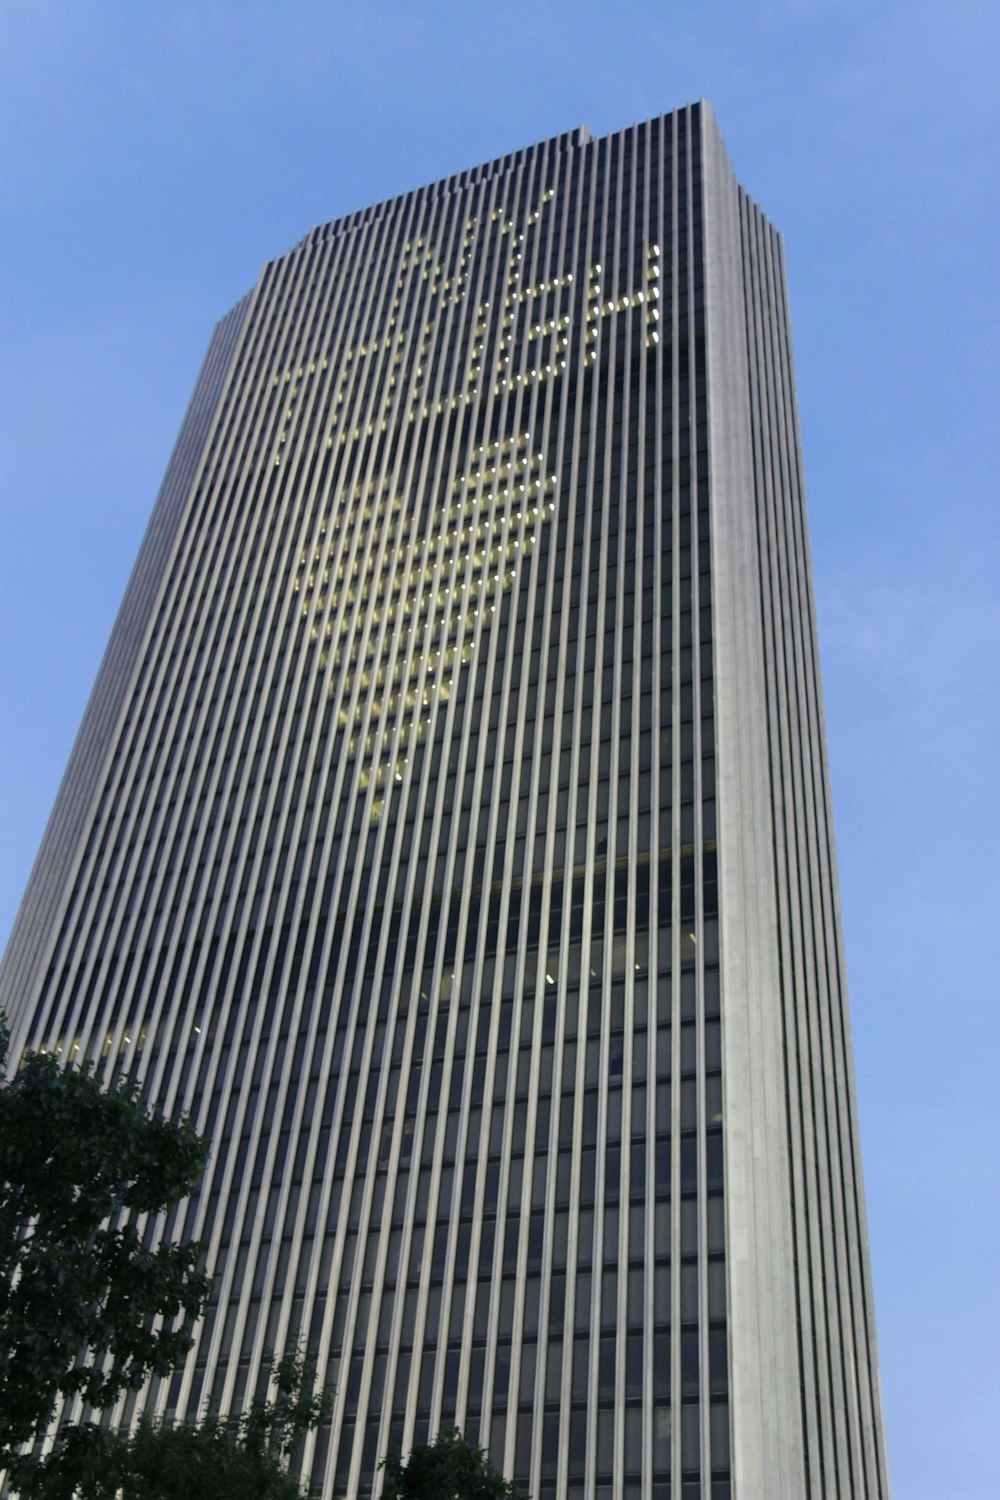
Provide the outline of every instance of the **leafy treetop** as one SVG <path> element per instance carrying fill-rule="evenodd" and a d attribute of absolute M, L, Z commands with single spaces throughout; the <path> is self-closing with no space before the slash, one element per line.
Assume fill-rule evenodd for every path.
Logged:
<path fill-rule="evenodd" d="M 146 1418 L 130 1433 L 88 1423 L 68 1430 L 48 1460 L 23 1476 L 21 1494 L 31 1500 L 216 1500 L 302 1500 L 300 1483 L 285 1464 L 305 1433 L 329 1415 L 329 1391 L 314 1391 L 314 1366 L 296 1354 L 278 1361 L 271 1370 L 272 1395 L 255 1400 L 246 1412 L 224 1416 L 211 1412 L 199 1422 L 173 1423 Z"/>
<path fill-rule="evenodd" d="M 484 1451 L 469 1443 L 456 1431 L 440 1434 L 434 1443 L 414 1449 L 405 1463 L 397 1456 L 390 1456 L 384 1461 L 385 1483 L 382 1500 L 528 1500 L 526 1493 L 497 1473 Z"/>
<path fill-rule="evenodd" d="M 192 1192 L 203 1170 L 208 1149 L 187 1121 L 169 1121 L 145 1108 L 135 1087 L 123 1083 L 106 1088 L 90 1069 L 61 1067 L 52 1056 L 29 1054 L 11 1079 L 3 1074 L 9 1040 L 6 1025 L 0 1017 L 0 1465 L 16 1477 L 18 1448 L 45 1434 L 61 1398 L 77 1396 L 97 1409 L 108 1407 L 125 1389 L 138 1389 L 151 1374 L 166 1375 L 181 1362 L 192 1342 L 187 1325 L 200 1314 L 211 1283 L 200 1269 L 203 1248 L 195 1242 L 165 1243 L 153 1248 L 139 1216 L 158 1214 Z"/>

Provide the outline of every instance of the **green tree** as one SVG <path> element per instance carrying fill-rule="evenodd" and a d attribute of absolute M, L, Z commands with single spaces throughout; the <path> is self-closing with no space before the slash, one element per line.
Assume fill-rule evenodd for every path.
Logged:
<path fill-rule="evenodd" d="M 296 1355 L 277 1361 L 271 1372 L 272 1393 L 254 1402 L 245 1413 L 223 1416 L 212 1412 L 197 1423 L 173 1423 L 144 1418 L 132 1433 L 89 1424 L 70 1429 L 46 1463 L 29 1480 L 24 1492 L 34 1500 L 225 1500 L 298 1500 L 302 1493 L 297 1479 L 287 1471 L 286 1462 L 307 1431 L 326 1417 L 330 1405 L 327 1391 L 315 1392 L 313 1366 Z"/>
<path fill-rule="evenodd" d="M 414 1449 L 405 1463 L 398 1457 L 390 1456 L 381 1464 L 386 1476 L 382 1500 L 528 1500 L 528 1496 L 511 1482 L 503 1479 L 492 1466 L 485 1452 L 466 1442 L 459 1431 L 440 1434 L 434 1443 Z"/>
<path fill-rule="evenodd" d="M 169 1121 L 144 1107 L 135 1088 L 125 1083 L 106 1088 L 89 1068 L 62 1068 L 52 1056 L 29 1054 L 11 1079 L 5 1076 L 8 1030 L 0 1017 L 0 1463 L 16 1490 L 39 1476 L 40 1462 L 20 1456 L 19 1449 L 44 1435 L 62 1398 L 75 1396 L 100 1411 L 127 1389 L 139 1389 L 151 1375 L 166 1375 L 182 1361 L 192 1342 L 189 1330 L 210 1291 L 210 1280 L 200 1269 L 202 1246 L 191 1241 L 149 1247 L 145 1216 L 157 1216 L 189 1194 L 202 1174 L 208 1149 L 187 1121 Z"/>

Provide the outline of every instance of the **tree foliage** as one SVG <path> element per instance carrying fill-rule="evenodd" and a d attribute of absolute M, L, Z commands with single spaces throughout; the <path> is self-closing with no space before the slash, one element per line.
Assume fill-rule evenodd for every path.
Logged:
<path fill-rule="evenodd" d="M 286 1461 L 305 1434 L 329 1413 L 329 1393 L 314 1391 L 314 1367 L 295 1355 L 276 1363 L 270 1376 L 274 1390 L 240 1414 L 223 1416 L 212 1412 L 197 1423 L 172 1423 L 146 1418 L 132 1432 L 121 1432 L 89 1423 L 69 1430 L 46 1463 L 27 1479 L 22 1494 L 33 1500 L 224 1500 L 298 1500 L 302 1493 L 297 1479 L 287 1471 Z"/>
<path fill-rule="evenodd" d="M 389 1456 L 381 1466 L 386 1474 L 382 1500 L 529 1500 L 524 1492 L 496 1472 L 485 1452 L 466 1442 L 459 1431 L 440 1434 L 434 1443 L 415 1448 L 405 1463 L 397 1456 Z"/>
<path fill-rule="evenodd" d="M 125 1389 L 138 1389 L 151 1374 L 166 1375 L 182 1361 L 192 1342 L 188 1326 L 200 1313 L 211 1283 L 199 1268 L 203 1249 L 196 1242 L 164 1243 L 151 1249 L 141 1216 L 160 1214 L 192 1191 L 203 1170 L 208 1150 L 187 1121 L 168 1121 L 144 1107 L 135 1088 L 123 1083 L 106 1089 L 90 1069 L 61 1067 L 52 1056 L 29 1054 L 12 1078 L 4 1077 L 8 1032 L 0 1017 L 0 1464 L 16 1484 L 38 1470 L 38 1464 L 18 1456 L 18 1449 L 44 1435 L 62 1398 L 77 1396 L 97 1410 L 109 1406 Z"/>

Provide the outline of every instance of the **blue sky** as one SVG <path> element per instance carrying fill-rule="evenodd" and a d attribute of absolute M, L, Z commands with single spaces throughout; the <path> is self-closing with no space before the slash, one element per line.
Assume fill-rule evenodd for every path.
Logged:
<path fill-rule="evenodd" d="M 285 250 L 313 224 L 584 122 L 599 134 L 699 97 L 712 98 L 738 175 L 786 235 L 828 714 L 890 1462 L 897 1500 L 977 1500 L 1000 1492 L 998 1207 L 1000 970 L 997 744 L 1000 739 L 1000 538 L 993 450 L 997 432 L 1000 10 L 995 3 L 861 0 L 730 0 L 477 4 L 221 0 L 152 5 L 0 0 L 0 819 L 0 941 L 9 928 L 213 322 L 254 281 L 262 261 Z"/>

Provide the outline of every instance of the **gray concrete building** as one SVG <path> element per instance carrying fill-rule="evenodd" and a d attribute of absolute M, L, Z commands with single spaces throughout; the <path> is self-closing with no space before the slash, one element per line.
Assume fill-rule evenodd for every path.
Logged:
<path fill-rule="evenodd" d="M 255 1390 L 268 1352 L 303 1342 L 336 1387 L 334 1419 L 307 1444 L 304 1469 L 324 1497 L 377 1494 L 377 1462 L 456 1424 L 540 1500 L 823 1500 L 888 1496 L 804 495 L 781 238 L 734 179 L 711 110 L 703 103 L 596 140 L 583 128 L 322 226 L 272 263 L 216 329 L 81 728 L 0 974 L 16 1042 L 138 1078 L 168 1111 L 188 1111 L 213 1145 L 204 1187 L 170 1227 L 206 1239 L 217 1290 L 186 1368 L 147 1393 L 159 1409 L 193 1414 L 208 1399 L 237 1405 Z"/>

